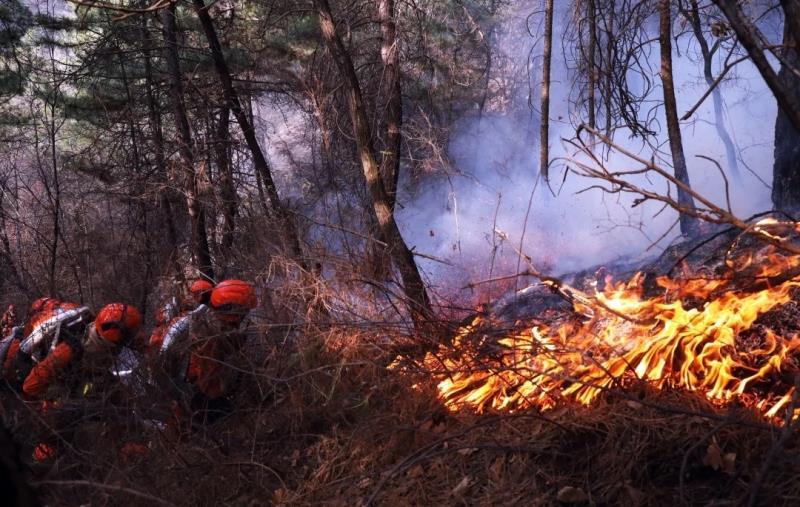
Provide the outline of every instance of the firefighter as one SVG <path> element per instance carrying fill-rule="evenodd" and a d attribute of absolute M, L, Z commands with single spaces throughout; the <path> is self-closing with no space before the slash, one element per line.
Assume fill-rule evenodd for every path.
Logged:
<path fill-rule="evenodd" d="M 83 419 L 83 406 L 74 404 L 64 408 L 62 402 L 67 398 L 88 398 L 107 394 L 106 389 L 113 377 L 111 368 L 122 347 L 132 343 L 141 325 L 141 316 L 136 308 L 122 303 L 112 303 L 102 308 L 94 320 L 84 326 L 81 334 L 74 328 L 67 332 L 59 332 L 58 340 L 51 343 L 48 353 L 32 366 L 22 382 L 22 392 L 25 398 L 38 409 L 46 428 L 38 428 L 40 442 L 33 451 L 34 460 L 41 462 L 48 461 L 57 456 L 57 447 L 50 428 L 57 428 L 64 439 L 63 431 L 69 433 L 76 421 Z M 25 355 L 25 344 L 27 336 L 21 345 L 19 355 Z"/>
<path fill-rule="evenodd" d="M 190 414 L 192 419 L 208 423 L 229 412 L 230 396 L 237 376 L 236 370 L 227 366 L 240 350 L 247 338 L 246 328 L 243 324 L 247 315 L 257 304 L 254 288 L 249 283 L 239 280 L 225 280 L 214 287 L 208 298 L 208 306 L 201 304 L 194 310 L 175 318 L 166 326 L 154 333 L 150 340 L 151 354 L 160 363 L 155 367 L 166 374 L 169 380 L 161 383 L 173 398 L 173 420 L 185 420 Z"/>
<path fill-rule="evenodd" d="M 81 387 L 85 392 L 92 379 L 105 377 L 123 346 L 131 344 L 141 325 L 141 315 L 135 307 L 121 303 L 111 303 L 102 308 L 95 319 L 87 328 L 83 337 L 72 336 L 56 345 L 50 353 L 33 367 L 23 383 L 23 393 L 30 398 L 35 399 L 43 397 L 48 388 L 54 385 L 54 381 L 65 373 L 69 369 L 79 368 L 83 374 L 77 378 L 81 383 Z"/>
<path fill-rule="evenodd" d="M 257 304 L 254 288 L 248 283 L 240 280 L 226 280 L 217 285 L 211 293 L 209 300 L 212 312 L 211 317 L 199 320 L 187 371 L 187 378 L 204 395 L 210 399 L 216 399 L 226 394 L 230 386 L 230 374 L 225 372 L 224 360 L 240 350 L 246 337 L 240 327 L 246 316 Z"/>
<path fill-rule="evenodd" d="M 77 304 L 48 297 L 35 300 L 29 309 L 25 326 L 13 328 L 12 333 L 5 339 L 0 347 L 3 376 L 14 389 L 21 389 L 23 381 L 35 363 L 39 362 L 61 342 L 80 341 L 92 316 L 90 310 Z"/>
<path fill-rule="evenodd" d="M 158 341 L 160 346 L 160 341 L 168 326 L 176 318 L 196 309 L 200 306 L 209 304 L 211 291 L 213 290 L 213 284 L 204 279 L 196 279 L 193 283 L 189 285 L 189 291 L 191 298 L 185 298 L 179 303 L 177 298 L 173 296 L 165 303 L 158 308 L 155 313 L 155 327 L 151 335 L 151 342 Z M 148 347 L 152 351 L 153 347 Z"/>

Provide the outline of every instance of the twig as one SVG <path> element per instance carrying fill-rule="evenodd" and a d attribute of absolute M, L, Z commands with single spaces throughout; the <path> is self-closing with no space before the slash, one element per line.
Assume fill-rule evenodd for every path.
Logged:
<path fill-rule="evenodd" d="M 143 492 L 122 486 L 106 484 L 85 480 L 45 480 L 32 483 L 35 486 L 45 485 L 64 486 L 85 486 L 103 490 L 119 492 L 125 493 L 163 505 L 173 506 L 177 505 L 170 502 Z"/>
<path fill-rule="evenodd" d="M 759 492 L 774 461 L 783 448 L 794 431 L 800 424 L 800 417 L 793 421 L 796 407 L 800 393 L 800 374 L 795 379 L 794 391 L 792 395 L 791 402 L 786 411 L 785 422 L 780 437 L 767 454 L 758 475 L 752 483 L 748 497 L 747 506 L 754 507 L 757 503 Z"/>
<path fill-rule="evenodd" d="M 694 114 L 697 109 L 702 105 L 705 100 L 720 83 L 730 70 L 736 65 L 750 58 L 748 54 L 727 64 L 720 74 L 709 87 L 706 92 L 702 95 L 695 105 L 690 108 L 680 119 L 681 121 L 685 121 Z"/>

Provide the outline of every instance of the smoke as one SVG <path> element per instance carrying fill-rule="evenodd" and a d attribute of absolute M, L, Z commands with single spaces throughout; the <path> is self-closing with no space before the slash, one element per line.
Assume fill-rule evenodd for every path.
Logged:
<path fill-rule="evenodd" d="M 508 23 L 508 29 L 496 37 L 494 50 L 522 67 L 530 66 L 531 81 L 513 91 L 516 100 L 483 114 L 467 114 L 458 123 L 447 149 L 454 168 L 436 184 L 409 195 L 397 217 L 409 245 L 428 257 L 418 257 L 420 265 L 435 286 L 449 287 L 494 276 L 514 274 L 520 265 L 518 247 L 539 267 L 552 273 L 563 273 L 617 260 L 631 260 L 658 253 L 679 235 L 676 212 L 649 201 L 633 208 L 633 197 L 606 194 L 596 189 L 580 192 L 598 183 L 570 175 L 562 182 L 566 162 L 558 159 L 570 153 L 560 139 L 574 137 L 576 120 L 569 102 L 571 71 L 567 69 L 558 44 L 554 44 L 551 102 L 551 157 L 557 159 L 550 170 L 552 191 L 539 181 L 538 152 L 539 114 L 529 103 L 538 104 L 539 61 L 530 57 L 539 53 L 525 24 Z M 738 147 L 743 178 L 739 183 L 729 176 L 732 211 L 744 217 L 770 208 L 770 184 L 776 104 L 754 67 L 744 62 L 721 86 L 726 108 L 726 125 Z M 710 156 L 726 167 L 725 150 L 715 128 L 712 100 L 708 98 L 689 122 L 682 123 L 684 145 L 692 186 L 717 204 L 726 207 L 725 182 L 716 166 L 696 155 Z M 687 42 L 683 40 L 674 57 L 675 75 L 679 115 L 688 110 L 707 89 L 700 63 L 687 58 Z M 626 139 L 623 133 L 614 140 L 648 160 L 655 153 L 638 139 Z M 614 154 L 607 161 L 608 167 L 633 169 L 637 163 Z M 670 161 L 666 133 L 659 135 L 659 151 L 655 160 Z M 639 178 L 635 183 L 664 193 L 666 182 Z M 556 13 L 556 39 L 564 32 L 566 12 Z M 649 57 L 655 71 L 659 70 L 658 47 L 654 46 Z M 658 124 L 666 131 L 663 110 L 659 111 Z M 653 99 L 661 100 L 661 86 L 653 90 Z M 504 240 L 495 230 L 507 234 Z M 656 240 L 674 227 L 661 241 Z M 657 74 L 651 78 L 660 85 Z M 531 4 L 528 13 L 538 8 Z M 502 75 L 502 68 L 493 71 Z"/>

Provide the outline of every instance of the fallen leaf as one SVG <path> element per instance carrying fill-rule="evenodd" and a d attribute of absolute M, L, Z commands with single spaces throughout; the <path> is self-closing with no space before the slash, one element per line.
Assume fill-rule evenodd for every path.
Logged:
<path fill-rule="evenodd" d="M 417 478 L 423 475 L 424 473 L 424 469 L 421 465 L 417 465 L 408 470 L 409 471 L 405 474 L 410 478 Z"/>
<path fill-rule="evenodd" d="M 478 451 L 478 449 L 476 448 L 464 448 L 457 451 L 458 453 L 459 454 L 468 456 Z"/>
<path fill-rule="evenodd" d="M 451 492 L 451 495 L 456 497 L 461 496 L 466 492 L 469 487 L 471 483 L 471 479 L 469 475 L 463 477 L 461 481 L 455 486 Z"/>
<path fill-rule="evenodd" d="M 703 464 L 712 468 L 715 470 L 720 470 L 723 466 L 722 451 L 717 442 L 716 439 L 712 439 L 712 440 L 707 449 L 707 451 L 703 459 Z"/>
<path fill-rule="evenodd" d="M 358 482 L 358 487 L 361 489 L 366 489 L 372 485 L 372 479 L 368 477 L 367 477 L 365 478 L 364 478 Z"/>
<path fill-rule="evenodd" d="M 300 451 L 297 449 L 295 449 L 292 454 L 291 457 L 291 466 L 293 467 L 297 466 L 300 456 Z"/>
<path fill-rule="evenodd" d="M 491 478 L 495 481 L 499 481 L 502 476 L 503 467 L 505 462 L 505 456 L 500 456 L 495 459 L 489 468 L 489 473 Z"/>
<path fill-rule="evenodd" d="M 577 503 L 583 503 L 588 501 L 588 497 L 584 491 L 580 488 L 576 488 L 571 486 L 565 486 L 560 489 L 557 494 L 557 500 L 561 502 L 570 504 Z"/>
<path fill-rule="evenodd" d="M 725 453 L 722 460 L 723 465 L 722 468 L 725 473 L 732 475 L 735 473 L 735 467 L 736 453 Z"/>

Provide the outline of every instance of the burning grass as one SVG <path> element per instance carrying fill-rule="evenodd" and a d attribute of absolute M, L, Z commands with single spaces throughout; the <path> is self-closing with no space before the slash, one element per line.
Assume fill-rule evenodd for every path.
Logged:
<path fill-rule="evenodd" d="M 631 384 L 644 383 L 656 388 L 675 388 L 701 394 L 719 406 L 736 399 L 752 405 L 769 418 L 778 417 L 794 396 L 800 341 L 796 299 L 800 280 L 796 272 L 800 259 L 769 246 L 727 257 L 721 271 L 714 277 L 696 275 L 685 269 L 683 278 L 658 277 L 655 295 L 646 294 L 642 272 L 625 281 L 604 280 L 604 288 L 583 293 L 548 280 L 542 283 L 571 298 L 574 310 L 546 323 L 534 318 L 499 336 L 492 318 L 480 314 L 448 344 L 427 355 L 419 368 L 437 374 L 439 394 L 449 409 L 516 411 L 533 407 L 546 410 L 574 402 L 588 406 L 596 402 L 603 392 L 627 389 Z"/>

